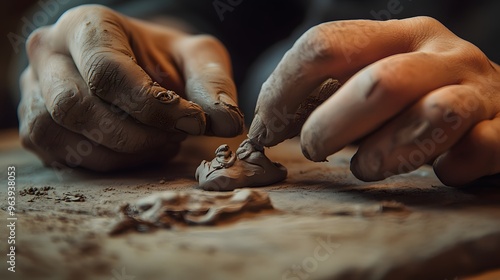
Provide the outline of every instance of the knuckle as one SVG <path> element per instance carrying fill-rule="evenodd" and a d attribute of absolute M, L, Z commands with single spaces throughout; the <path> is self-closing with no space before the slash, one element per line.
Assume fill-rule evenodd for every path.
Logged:
<path fill-rule="evenodd" d="M 442 23 L 434 18 L 429 16 L 418 16 L 413 18 L 410 20 L 416 24 L 416 25 L 424 30 L 431 30 L 435 31 L 439 30 L 446 29 Z"/>
<path fill-rule="evenodd" d="M 434 54 L 423 52 L 415 52 L 410 55 L 397 56 L 387 57 L 384 61 L 373 66 L 369 66 L 368 74 L 371 75 L 371 79 L 376 82 L 376 87 L 381 90 L 381 92 L 391 98 L 399 99 L 404 97 L 400 91 L 403 88 L 412 87 L 413 80 L 407 78 L 410 77 L 417 77 L 421 75 L 421 63 L 435 58 Z"/>
<path fill-rule="evenodd" d="M 109 13 L 113 13 L 113 11 L 105 6 L 98 4 L 87 4 L 85 5 L 81 5 L 70 9 L 65 12 L 59 19 L 58 24 L 64 25 L 65 24 L 71 23 L 76 19 L 87 18 L 91 17 L 93 18 L 100 17 L 104 15 Z"/>
<path fill-rule="evenodd" d="M 459 123 L 469 124 L 474 123 L 486 118 L 490 115 L 490 109 L 485 106 L 488 100 L 477 93 L 473 91 L 461 91 L 457 90 L 443 96 L 439 95 L 430 95 L 424 103 L 424 112 L 429 115 L 433 115 L 435 117 L 448 124 Z"/>
<path fill-rule="evenodd" d="M 62 24 L 74 26 L 73 30 L 75 37 L 80 38 L 81 44 L 79 51 L 79 62 L 84 66 L 83 75 L 89 84 L 94 93 L 102 89 L 103 93 L 117 83 L 124 80 L 124 75 L 118 77 L 118 75 L 125 71 L 120 71 L 120 64 L 128 62 L 128 60 L 124 60 L 123 55 L 130 59 L 135 60 L 132 50 L 127 46 L 129 45 L 128 38 L 124 31 L 126 27 L 125 22 L 122 16 L 116 12 L 104 6 L 91 4 L 80 6 L 71 10 L 63 16 L 68 20 L 61 20 Z"/>
<path fill-rule="evenodd" d="M 371 78 L 374 82 L 374 87 L 376 87 L 378 92 L 382 94 L 387 98 L 397 98 L 397 88 L 401 86 L 400 84 L 403 80 L 397 78 L 393 75 L 397 75 L 399 67 L 393 64 L 392 67 L 390 62 L 390 60 L 387 66 L 383 64 L 379 67 L 368 72 L 368 74 L 372 76 Z M 376 90 L 371 90 L 374 92 Z"/>
<path fill-rule="evenodd" d="M 48 27 L 40 27 L 36 29 L 28 36 L 28 37 L 26 41 L 26 51 L 28 55 L 29 58 L 33 59 L 37 51 L 42 47 L 43 47 L 47 33 Z"/>
<path fill-rule="evenodd" d="M 184 39 L 180 40 L 179 43 L 180 48 L 186 48 L 189 52 L 196 53 L 197 51 L 208 50 L 217 51 L 218 55 L 224 57 L 229 61 L 229 56 L 226 49 L 222 43 L 215 37 L 211 35 L 202 34 L 202 35 L 189 36 Z"/>
<path fill-rule="evenodd" d="M 462 41 L 462 43 L 455 45 L 455 52 L 453 52 L 454 60 L 457 61 L 457 65 L 461 65 L 463 69 L 469 69 L 476 72 L 484 73 L 491 70 L 491 64 L 488 58 L 478 47 L 471 43 L 466 41 Z"/>
<path fill-rule="evenodd" d="M 124 82 L 126 81 L 124 72 L 119 62 L 113 59 L 113 53 L 110 51 L 106 51 L 102 52 L 95 52 L 90 56 L 88 66 L 89 67 L 87 80 L 89 88 L 93 94 L 103 97 L 112 91 L 125 86 Z"/>
<path fill-rule="evenodd" d="M 453 117 L 455 116 L 459 116 L 459 113 L 457 109 L 457 105 L 461 103 L 457 96 L 450 96 L 445 99 L 439 98 L 433 98 L 423 103 L 423 111 L 427 119 L 437 127 L 440 127 L 448 123 L 447 118 Z"/>
<path fill-rule="evenodd" d="M 68 125 L 70 120 L 70 116 L 80 114 L 83 112 L 73 112 L 72 108 L 73 109 L 77 103 L 81 103 L 78 97 L 77 98 L 78 92 L 74 89 L 63 89 L 58 91 L 54 96 L 53 103 L 49 112 L 53 120 L 57 123 L 63 125 Z M 82 104 L 79 106 L 83 107 L 86 105 Z"/>
<path fill-rule="evenodd" d="M 328 59 L 335 56 L 335 48 L 332 48 L 332 44 L 330 36 L 328 36 L 329 30 L 337 28 L 337 23 L 326 23 L 324 24 L 317 25 L 311 28 L 302 35 L 298 40 L 296 44 L 297 52 L 307 61 L 320 61 L 324 59 Z"/>

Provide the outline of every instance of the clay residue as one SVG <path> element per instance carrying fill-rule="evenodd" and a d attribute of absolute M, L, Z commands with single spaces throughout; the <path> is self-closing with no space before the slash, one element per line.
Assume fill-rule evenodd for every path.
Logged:
<path fill-rule="evenodd" d="M 341 87 L 340 81 L 330 78 L 325 81 L 306 98 L 299 106 L 295 115 L 295 123 L 302 125 L 307 119 L 312 112 L 325 101 L 329 98 Z"/>
<path fill-rule="evenodd" d="M 179 192 L 170 191 L 157 194 L 144 198 L 134 203 L 125 205 L 121 207 L 122 220 L 117 224 L 111 232 L 112 235 L 122 233 L 129 230 L 146 231 L 156 228 L 170 228 L 175 226 L 206 225 L 215 225 L 229 220 L 233 221 L 244 216 L 249 212 L 256 212 L 268 209 L 274 209 L 267 193 L 260 191 L 248 189 L 239 189 L 229 193 L 209 193 L 201 191 Z"/>
<path fill-rule="evenodd" d="M 286 139 L 295 137 L 299 134 L 305 122 L 314 110 L 333 95 L 341 86 L 340 81 L 330 78 L 326 80 L 318 87 L 309 94 L 305 99 L 301 101 L 291 119 L 288 119 L 288 113 L 285 106 L 285 111 L 287 114 L 286 128 L 280 132 L 274 131 L 270 132 L 266 126 L 267 125 L 267 121 L 261 118 L 263 117 L 256 112 L 248 133 L 253 142 L 266 146 L 274 146 Z M 284 106 L 288 104 L 280 104 Z"/>
<path fill-rule="evenodd" d="M 199 186 L 205 190 L 226 191 L 238 188 L 262 186 L 269 185 L 284 180 L 287 175 L 287 171 L 285 167 L 278 163 L 270 161 L 265 155 L 263 147 L 256 144 L 247 138 L 240 145 L 235 154 L 230 150 L 229 146 L 225 144 L 218 147 L 215 153 L 215 158 L 209 162 L 204 160 L 196 170 L 195 177 L 199 182 Z"/>

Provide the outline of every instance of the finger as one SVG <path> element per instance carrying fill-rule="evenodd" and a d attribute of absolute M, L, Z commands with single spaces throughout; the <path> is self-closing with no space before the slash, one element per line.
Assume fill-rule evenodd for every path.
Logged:
<path fill-rule="evenodd" d="M 289 134 L 285 137 L 292 138 L 298 135 L 300 132 L 304 123 L 315 109 L 334 94 L 340 87 L 340 83 L 336 80 L 330 78 L 325 81 L 306 98 L 299 106 L 295 114 L 295 116 L 288 127 Z"/>
<path fill-rule="evenodd" d="M 383 59 L 369 66 L 354 76 L 330 98 L 326 101 L 313 112 L 302 128 L 301 141 L 303 151 L 305 156 L 314 161 L 323 161 L 328 156 L 338 151 L 348 144 L 360 138 L 369 134 L 413 103 L 422 96 L 436 89 L 444 86 L 458 83 L 458 70 L 448 69 L 445 62 L 446 58 L 435 54 L 429 54 L 421 52 L 396 55 Z"/>
<path fill-rule="evenodd" d="M 393 175 L 409 172 L 429 162 L 455 145 L 459 140 L 472 126 L 481 121 L 490 118 L 493 111 L 484 101 L 472 86 L 460 85 L 452 85 L 435 90 L 427 95 L 409 109 L 386 124 L 382 128 L 363 140 L 356 154 L 351 161 L 351 170 L 356 177 L 365 181 L 372 181 L 381 180 Z"/>
<path fill-rule="evenodd" d="M 61 44 L 55 44 L 55 50 L 67 54 L 71 55 L 81 76 L 88 86 L 91 92 L 109 103 L 116 105 L 135 119 L 142 123 L 169 131 L 175 130 L 195 135 L 203 134 L 206 126 L 206 117 L 200 106 L 182 98 L 173 91 L 166 89 L 155 82 L 151 78 L 137 63 L 137 59 L 129 43 L 131 39 L 124 29 L 126 25 L 122 17 L 108 9 L 100 7 L 97 9 L 93 8 L 86 11 L 79 11 L 77 20 L 73 19 L 70 14 L 62 17 L 51 33 L 52 41 Z M 150 39 L 142 34 L 134 34 L 138 37 L 133 39 L 147 42 Z M 169 38 L 165 38 L 167 43 Z"/>
<path fill-rule="evenodd" d="M 500 119 L 498 116 L 491 120 L 486 120 L 479 123 L 454 146 L 449 151 L 438 158 L 434 165 L 434 169 L 439 179 L 445 184 L 451 186 L 459 186 L 471 182 L 484 176 L 500 173 L 500 144 Z"/>
<path fill-rule="evenodd" d="M 167 133 L 156 128 L 138 124 L 124 112 L 104 102 L 98 97 L 90 94 L 87 86 L 76 69 L 72 60 L 67 56 L 46 50 L 40 53 L 39 65 L 43 65 L 43 69 L 38 69 L 41 90 L 45 105 L 53 120 L 60 125 L 74 132 L 83 135 L 94 142 L 118 152 L 136 153 L 160 147 L 166 142 L 181 141 L 184 137 L 180 132 L 171 132 Z"/>
<path fill-rule="evenodd" d="M 395 54 L 410 52 L 417 48 L 424 49 L 428 46 L 414 44 L 417 38 L 433 36 L 432 30 L 422 30 L 414 27 L 419 21 L 431 21 L 438 24 L 435 20 L 428 18 L 413 18 L 404 20 L 390 21 L 370 21 L 364 20 L 331 22 L 319 25 L 306 32 L 285 55 L 277 67 L 262 87 L 257 103 L 254 120 L 250 128 L 249 136 L 265 146 L 271 146 L 281 142 L 288 133 L 287 123 L 288 119 L 279 117 L 293 115 L 302 101 L 324 80 L 331 77 L 339 80 L 342 84 L 354 74 L 366 66 L 376 61 Z M 281 127 L 270 122 L 280 121 L 286 127 L 278 131 L 272 131 L 272 127 Z"/>
<path fill-rule="evenodd" d="M 177 152 L 179 148 L 179 143 L 168 143 L 156 150 L 146 153 L 131 154 L 127 153 L 120 153 L 113 151 L 95 143 L 80 135 L 66 129 L 54 122 L 45 107 L 44 101 L 41 96 L 40 88 L 37 81 L 33 79 L 31 74 L 27 74 L 25 79 L 26 83 L 22 82 L 23 101 L 20 107 L 20 121 L 21 125 L 20 134 L 23 143 L 28 146 L 39 155 L 46 165 L 54 166 L 54 163 L 61 163 L 71 167 L 81 167 L 98 171 L 108 171 L 141 165 L 150 162 L 164 162 L 173 157 Z"/>
<path fill-rule="evenodd" d="M 221 43 L 212 37 L 204 35 L 191 37 L 181 40 L 173 46 L 173 51 L 174 59 L 183 71 L 184 76 L 186 80 L 186 94 L 188 99 L 200 105 L 208 116 L 210 120 L 210 125 L 206 133 L 224 137 L 232 137 L 241 134 L 243 130 L 243 116 L 237 104 L 237 96 L 236 87 L 233 81 L 230 59 L 227 52 Z"/>
<path fill-rule="evenodd" d="M 34 106 L 35 104 L 40 103 L 39 101 L 35 102 L 33 101 L 35 94 L 31 92 L 37 89 L 38 82 L 35 78 L 32 68 L 29 65 L 23 72 L 20 77 L 20 89 L 21 97 L 17 112 L 18 112 L 19 124 L 19 134 L 22 146 L 38 155 L 43 162 L 48 162 L 53 158 L 48 153 L 41 149 L 32 142 L 30 138 L 30 128 L 34 122 L 34 118 L 42 113 L 40 110 L 45 108 L 38 106 Z"/>

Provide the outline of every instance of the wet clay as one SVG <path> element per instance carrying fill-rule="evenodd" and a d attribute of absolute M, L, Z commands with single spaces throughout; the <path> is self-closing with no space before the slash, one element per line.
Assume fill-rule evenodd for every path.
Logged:
<path fill-rule="evenodd" d="M 195 177 L 199 182 L 199 186 L 204 190 L 225 191 L 233 190 L 237 188 L 263 186 L 275 183 L 284 180 L 287 175 L 287 171 L 285 167 L 278 163 L 272 161 L 266 157 L 263 147 L 255 143 L 249 139 L 245 139 L 240 145 L 235 154 L 227 144 L 219 146 L 216 150 L 214 159 L 210 162 L 204 160 L 196 170 Z"/>
<path fill-rule="evenodd" d="M 122 233 L 129 230 L 146 231 L 157 228 L 170 228 L 174 226 L 199 225 L 213 225 L 228 221 L 229 218 L 233 221 L 245 216 L 249 213 L 265 210 L 274 209 L 267 193 L 262 191 L 247 189 L 240 189 L 229 193 L 210 193 L 199 191 L 179 192 L 171 191 L 159 193 L 139 200 L 135 203 L 123 205 L 121 209 L 122 219 L 114 228 L 111 232 L 112 235 Z"/>

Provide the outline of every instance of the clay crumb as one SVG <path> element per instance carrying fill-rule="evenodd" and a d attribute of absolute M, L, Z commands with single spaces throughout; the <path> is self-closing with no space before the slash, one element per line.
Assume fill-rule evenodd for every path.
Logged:
<path fill-rule="evenodd" d="M 48 193 L 49 191 L 54 189 L 53 187 L 49 186 L 44 186 L 39 188 L 37 187 L 31 187 L 21 190 L 19 193 L 20 196 L 33 195 L 37 196 L 41 196 L 48 195 Z"/>

